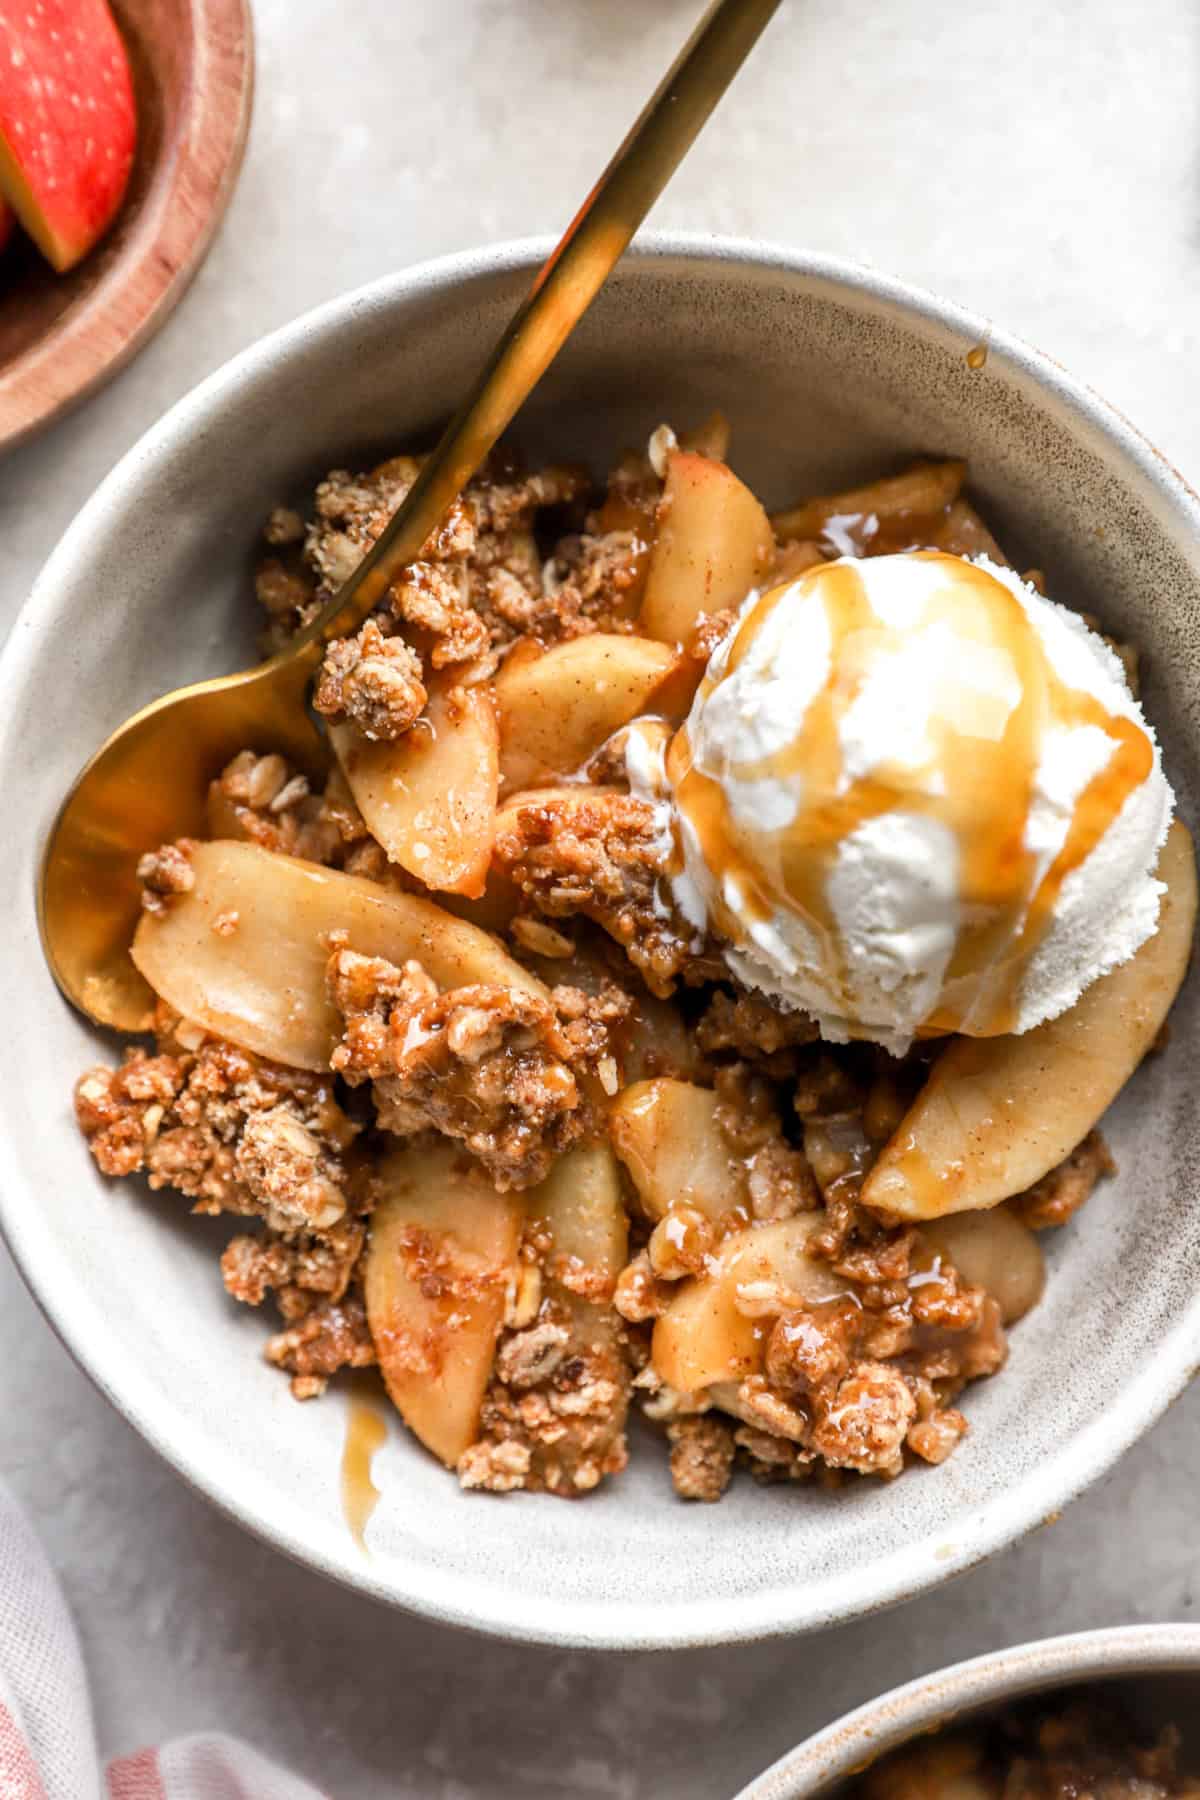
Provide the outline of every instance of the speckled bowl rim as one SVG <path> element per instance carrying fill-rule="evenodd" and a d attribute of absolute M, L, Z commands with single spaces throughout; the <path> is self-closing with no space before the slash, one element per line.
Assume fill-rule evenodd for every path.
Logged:
<path fill-rule="evenodd" d="M 734 1800 L 815 1800 L 890 1750 L 960 1717 L 1035 1693 L 1106 1678 L 1200 1671 L 1200 1625 L 1160 1624 L 1096 1629 L 1032 1642 L 979 1656 L 918 1678 L 859 1707 L 796 1747 L 738 1793 Z"/>
<path fill-rule="evenodd" d="M 801 1584 L 782 1602 L 776 1593 L 713 1601 L 698 1593 L 666 1609 L 627 1603 L 605 1614 L 567 1600 L 527 1598 L 520 1607 L 433 1571 L 361 1559 L 348 1539 L 345 1554 L 331 1555 L 311 1544 L 306 1534 L 247 1505 L 235 1470 L 199 1453 L 170 1401 L 140 1369 L 127 1367 L 103 1335 L 84 1331 L 56 1305 L 61 1252 L 36 1227 L 36 1209 L 22 1205 L 19 1141 L 0 1133 L 0 1232 L 42 1312 L 67 1349 L 113 1406 L 183 1478 L 236 1522 L 283 1553 L 369 1596 L 436 1621 L 519 1642 L 587 1649 L 683 1649 L 817 1630 L 897 1604 L 983 1562 L 1056 1513 L 1112 1466 L 1164 1411 L 1200 1366 L 1200 1290 L 1137 1377 L 1113 1397 L 1112 1407 L 1018 1488 L 1000 1493 L 957 1531 L 936 1570 L 903 1570 L 881 1583 L 856 1574 L 844 1581 L 836 1604 L 813 1605 Z M 68 528 L 19 613 L 0 658 L 0 705 L 27 682 L 44 605 L 87 555 L 87 546 L 147 464 L 169 457 L 174 443 L 218 426 L 223 407 L 247 380 L 269 372 L 406 297 L 434 297 L 475 278 L 535 271 L 552 248 L 549 238 L 528 238 L 429 260 L 329 301 L 246 348 L 177 402 L 119 461 Z M 765 243 L 693 233 L 648 233 L 628 256 L 648 265 L 678 261 L 806 280 L 868 306 L 893 308 L 912 320 L 955 335 L 964 350 L 986 342 L 991 357 L 1039 387 L 1080 429 L 1102 438 L 1106 452 L 1151 490 L 1158 527 L 1200 565 L 1200 501 L 1173 468 L 1119 413 L 1052 361 L 979 315 L 861 264 Z"/>

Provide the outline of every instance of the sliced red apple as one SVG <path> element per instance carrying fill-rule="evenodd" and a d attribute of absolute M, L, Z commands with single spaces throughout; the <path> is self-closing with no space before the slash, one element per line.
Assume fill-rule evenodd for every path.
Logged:
<path fill-rule="evenodd" d="M 1195 851 L 1186 826 L 1176 820 L 1163 847 L 1157 873 L 1167 887 L 1156 932 L 1129 961 L 1095 982 L 1066 1014 L 1020 1036 L 955 1040 L 933 1065 L 928 1080 L 864 1183 L 861 1200 L 870 1207 L 907 1219 L 921 1220 L 987 1207 L 1026 1190 L 1060 1163 L 1094 1126 L 1137 1067 L 1158 1034 L 1185 975 L 1191 949 L 1197 902 Z"/>
<path fill-rule="evenodd" d="M 0 190 L 54 268 L 65 271 L 87 253 L 110 226 L 123 198 L 133 161 L 136 139 L 136 114 L 129 66 L 122 40 L 105 0 L 22 0 L 20 5 L 0 7 Z"/>

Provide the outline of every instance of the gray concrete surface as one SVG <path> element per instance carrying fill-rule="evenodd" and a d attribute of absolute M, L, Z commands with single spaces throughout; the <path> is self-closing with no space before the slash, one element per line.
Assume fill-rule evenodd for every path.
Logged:
<path fill-rule="evenodd" d="M 393 1616 L 285 1563 L 213 1514 L 143 1447 L 71 1365 L 6 1263 L 0 1265 L 0 1468 L 38 1520 L 82 1628 L 106 1753 L 198 1728 L 238 1730 L 342 1800 L 532 1796 L 725 1797 L 792 1742 L 882 1687 L 987 1647 L 1096 1623 L 1196 1617 L 1200 1394 L 1187 1395 L 1112 1476 L 1061 1520 L 991 1566 L 901 1611 L 812 1640 L 647 1660 L 514 1650 Z M 1193 479 L 1200 478 L 1200 11 L 1193 0 L 970 0 L 958 8 L 917 0 L 792 0 L 655 215 L 662 225 L 754 234 L 855 256 L 952 295 L 1037 342 L 1107 394 Z M 243 180 L 215 252 L 176 317 L 130 371 L 59 428 L 0 463 L 0 603 L 8 620 L 69 517 L 125 448 L 194 382 L 262 332 L 338 291 L 418 257 L 563 223 L 700 8 L 693 0 L 257 0 L 260 70 L 256 116 Z"/>

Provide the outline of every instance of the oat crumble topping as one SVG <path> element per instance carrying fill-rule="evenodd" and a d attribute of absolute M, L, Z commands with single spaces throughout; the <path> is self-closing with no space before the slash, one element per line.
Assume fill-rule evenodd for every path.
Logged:
<path fill-rule="evenodd" d="M 587 917 L 603 928 L 623 948 L 654 994 L 670 996 L 681 973 L 696 964 L 695 935 L 663 901 L 661 884 L 665 871 L 659 822 L 650 803 L 627 794 L 598 790 L 578 796 L 530 799 L 499 827 L 494 852 L 497 861 L 532 907 L 549 918 Z"/>
<path fill-rule="evenodd" d="M 421 658 L 400 636 L 384 637 L 377 622 L 370 618 L 353 637 L 337 640 L 327 648 L 314 693 L 313 706 L 331 721 L 352 723 L 368 740 L 393 740 L 404 735 L 423 711 L 428 695 L 422 680 Z"/>

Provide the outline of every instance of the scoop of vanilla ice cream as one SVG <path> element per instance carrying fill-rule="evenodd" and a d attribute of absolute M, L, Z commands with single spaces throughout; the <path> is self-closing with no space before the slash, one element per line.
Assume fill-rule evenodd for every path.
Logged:
<path fill-rule="evenodd" d="M 1129 958 L 1156 927 L 1161 889 L 1152 871 L 1174 807 L 1154 737 L 1130 691 L 1119 659 L 1080 619 L 991 562 L 920 552 L 821 565 L 781 588 L 750 597 L 710 664 L 687 721 L 670 745 L 665 763 L 680 853 L 673 897 L 688 920 L 724 941 L 728 966 L 742 982 L 814 1016 L 828 1039 L 866 1038 L 901 1054 L 918 1032 L 1021 1033 L 1067 1009 L 1097 976 Z"/>

